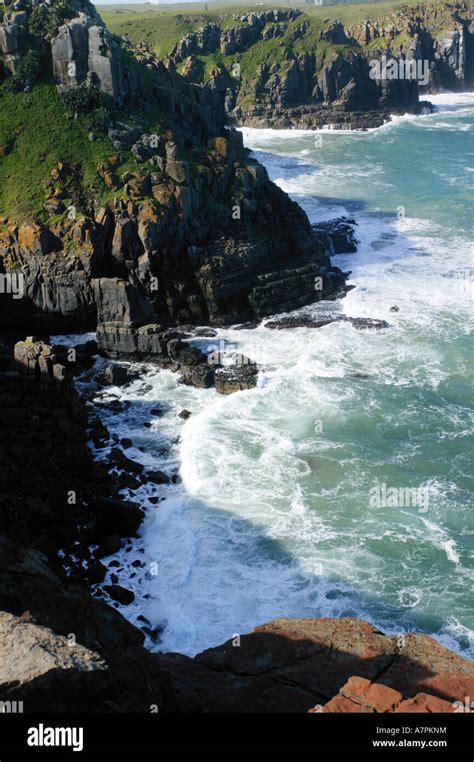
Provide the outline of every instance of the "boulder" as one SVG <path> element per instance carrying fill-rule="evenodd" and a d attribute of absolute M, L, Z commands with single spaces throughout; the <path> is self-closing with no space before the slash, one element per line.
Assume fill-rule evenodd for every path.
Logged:
<path fill-rule="evenodd" d="M 76 642 L 74 633 L 67 637 L 57 634 L 50 629 L 6 612 L 0 612 L 0 651 L 2 655 L 0 667 L 0 694 L 3 701 L 23 701 L 24 711 L 30 713 L 43 712 L 89 711 L 91 702 L 97 702 L 112 685 L 110 671 L 104 659 L 96 652 Z"/>
<path fill-rule="evenodd" d="M 166 484 L 170 483 L 170 477 L 164 472 L 160 470 L 150 470 L 145 472 L 144 476 L 145 480 L 159 485 Z"/>
<path fill-rule="evenodd" d="M 106 383 L 116 386 L 122 386 L 128 383 L 136 377 L 134 373 L 130 373 L 129 369 L 118 365 L 108 366 L 105 370 L 104 375 Z"/>
<path fill-rule="evenodd" d="M 105 585 L 103 588 L 109 595 L 112 599 L 124 605 L 130 605 L 134 601 L 135 597 L 133 592 L 117 584 L 113 584 L 111 585 Z"/>
<path fill-rule="evenodd" d="M 313 228 L 324 244 L 327 252 L 330 256 L 347 253 L 355 253 L 357 250 L 357 242 L 354 236 L 354 227 L 356 223 L 354 220 L 342 217 L 328 222 L 324 222 L 313 225 Z"/>
<path fill-rule="evenodd" d="M 179 379 L 182 384 L 199 388 L 208 388 L 212 387 L 214 383 L 215 371 L 206 363 L 201 363 L 196 365 L 184 367 L 180 370 L 180 374 Z"/>
<path fill-rule="evenodd" d="M 251 389 L 255 387 L 257 383 L 258 371 L 257 365 L 249 360 L 248 362 L 227 366 L 216 369 L 215 374 L 215 383 L 216 391 L 221 394 L 229 394 L 241 390 Z"/>
<path fill-rule="evenodd" d="M 124 501 L 101 497 L 96 499 L 95 504 L 96 518 L 98 531 L 105 535 L 110 534 L 112 531 L 122 537 L 129 537 L 135 535 L 140 525 L 144 515 L 143 510 L 136 504 L 130 501 Z"/>
<path fill-rule="evenodd" d="M 86 573 L 86 577 L 90 584 L 95 584 L 103 582 L 105 578 L 107 571 L 106 567 L 98 560 L 92 560 L 87 564 Z"/>

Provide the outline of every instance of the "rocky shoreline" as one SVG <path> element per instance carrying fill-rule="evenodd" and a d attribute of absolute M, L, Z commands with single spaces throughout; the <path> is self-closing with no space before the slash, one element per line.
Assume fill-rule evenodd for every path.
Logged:
<path fill-rule="evenodd" d="M 474 666 L 423 635 L 407 635 L 399 642 L 354 619 L 279 620 L 193 658 L 150 651 L 144 644 L 159 646 L 160 627 L 140 616 L 135 627 L 116 609 L 132 604 L 135 595 L 127 586 L 116 554 L 123 552 L 139 589 L 150 573 L 138 541 L 146 506 L 124 497 L 145 484 L 179 483 L 179 474 L 146 467 L 129 457 L 130 439 L 111 434 L 77 390 L 74 377 L 88 375 L 95 381 L 94 403 L 121 411 L 121 401 L 109 399 L 105 389 L 136 381 L 134 369 L 108 360 L 146 361 L 180 374 L 180 382 L 226 394 L 254 387 L 259 369 L 252 358 L 211 356 L 188 342 L 216 335 L 211 327 L 240 323 L 243 328 L 323 299 L 332 301 L 347 293 L 346 274 L 330 263 L 331 254 L 355 251 L 352 221 L 342 220 L 313 228 L 302 210 L 272 183 L 263 167 L 249 156 L 238 132 L 227 127 L 222 97 L 217 88 L 196 86 L 171 71 L 148 50 L 135 53 L 108 33 L 94 8 L 85 0 L 72 0 L 64 15 L 52 16 L 44 39 L 37 31 L 50 12 L 42 0 L 34 6 L 21 0 L 0 16 L 1 81 L 8 81 L 27 110 L 33 85 L 20 77 L 30 41 L 55 76 L 52 99 L 92 87 L 108 95 L 116 109 L 100 138 L 108 146 L 106 160 L 94 165 L 91 148 L 99 138 L 91 131 L 82 163 L 46 162 L 39 196 L 42 204 L 29 219 L 19 219 L 6 208 L 0 215 L 0 273 L 3 285 L 22 285 L 17 294 L 3 290 L 0 308 L 0 424 L 2 493 L 0 504 L 0 702 L 23 701 L 25 712 L 356 711 L 455 711 L 453 704 L 474 692 Z M 97 340 L 71 345 L 51 342 L 50 335 L 97 329 Z M 326 322 L 291 316 L 267 322 L 268 329 L 320 327 Z M 125 124 L 119 109 L 140 85 L 138 109 Z M 2 159 L 14 156 L 25 121 L 0 147 Z M 386 322 L 357 317 L 349 319 L 355 329 L 386 329 Z M 159 510 L 159 495 L 150 492 L 147 510 Z M 97 185 L 89 189 L 84 176 L 90 173 Z M 66 125 L 80 119 L 62 114 Z M 184 409 L 178 415 L 184 420 L 193 412 Z M 106 359 L 96 369 L 97 353 Z"/>
<path fill-rule="evenodd" d="M 474 666 L 424 635 L 410 634 L 389 638 L 366 623 L 355 619 L 276 620 L 194 657 L 150 652 L 144 647 L 145 637 L 159 646 L 159 630 L 153 631 L 143 616 L 138 630 L 113 607 L 96 596 L 108 566 L 115 573 L 114 555 L 121 546 L 130 551 L 131 565 L 140 574 L 146 573 L 136 540 L 144 510 L 117 494 L 121 481 L 109 471 L 112 464 L 132 480 L 140 480 L 140 473 L 125 455 L 114 456 L 106 466 L 93 461 L 87 445 L 88 430 L 97 444 L 103 443 L 109 433 L 91 417 L 73 389 L 70 363 L 62 347 L 31 340 L 17 343 L 14 352 L 3 344 L 0 380 L 0 420 L 3 443 L 8 442 L 8 458 L 2 461 L 2 480 L 8 487 L 1 504 L 0 563 L 0 649 L 4 655 L 0 687 L 2 701 L 23 701 L 25 712 L 315 712 L 456 712 L 474 687 Z M 88 372 L 96 349 L 92 341 L 76 347 L 77 371 Z M 104 590 L 113 605 L 130 603 L 117 572 L 116 582 Z M 17 465 L 26 447 L 31 454 L 28 476 Z M 117 381 L 118 366 L 110 366 L 104 380 Z M 128 446 L 124 441 L 116 444 L 116 454 Z"/>
<path fill-rule="evenodd" d="M 309 105 L 286 108 L 279 107 L 267 109 L 258 106 L 245 112 L 237 109 L 229 121 L 237 127 L 249 127 L 259 129 L 277 129 L 285 130 L 289 129 L 318 131 L 324 129 L 358 131 L 365 131 L 378 128 L 390 121 L 393 116 L 409 114 L 418 115 L 433 113 L 436 108 L 427 100 L 423 100 L 415 105 L 404 107 L 395 106 L 366 111 L 346 111 L 335 108 L 322 108 Z"/>

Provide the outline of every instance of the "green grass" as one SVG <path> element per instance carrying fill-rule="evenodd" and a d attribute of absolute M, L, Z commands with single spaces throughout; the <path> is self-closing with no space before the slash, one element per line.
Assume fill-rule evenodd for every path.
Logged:
<path fill-rule="evenodd" d="M 0 162 L 0 215 L 6 215 L 17 222 L 38 219 L 59 222 L 60 218 L 48 218 L 44 206 L 46 199 L 44 183 L 50 179 L 53 167 L 59 162 L 75 164 L 81 167 L 81 185 L 86 194 L 102 204 L 118 193 L 108 190 L 97 172 L 97 167 L 115 152 L 107 135 L 99 135 L 92 143 L 83 124 L 69 117 L 49 74 L 45 73 L 45 80 L 33 87 L 30 93 L 9 94 L 0 86 L 0 147 L 11 144 L 11 150 Z M 215 65 L 229 66 L 238 59 L 241 65 L 242 83 L 239 101 L 243 106 L 253 97 L 251 85 L 260 66 L 276 64 L 282 72 L 290 65 L 282 51 L 291 49 L 295 55 L 316 50 L 319 67 L 332 55 L 348 53 L 351 45 L 335 45 L 319 40 L 320 31 L 334 18 L 342 19 L 346 27 L 366 19 L 382 18 L 396 8 L 408 3 L 398 2 L 328 6 L 323 7 L 301 6 L 305 13 L 289 24 L 284 36 L 265 42 L 260 41 L 239 55 L 223 57 L 219 50 L 209 55 L 200 57 L 204 65 L 204 79 Z M 112 6 L 100 8 L 109 30 L 119 35 L 128 35 L 134 44 L 141 40 L 149 43 L 159 56 L 165 56 L 187 32 L 199 28 L 207 21 L 217 21 L 224 27 L 237 25 L 231 14 L 257 9 L 252 5 L 218 4 L 209 3 L 208 11 L 204 11 L 204 3 L 155 8 L 137 5 L 122 13 Z M 126 121 L 138 114 L 145 129 L 154 132 L 159 131 L 158 125 L 168 126 L 169 117 L 157 107 L 146 114 L 139 92 L 134 101 L 125 105 L 117 118 Z M 152 87 L 154 76 L 134 60 L 130 53 L 124 52 L 128 64 L 140 69 L 141 90 Z M 310 32 L 299 40 L 291 41 L 290 34 L 305 18 L 310 23 Z M 137 167 L 129 151 L 124 151 L 117 174 Z M 295 7 L 284 3 L 266 4 L 265 9 L 277 7 Z M 435 30 L 441 34 L 443 25 L 443 13 Z"/>
<path fill-rule="evenodd" d="M 210 3 L 206 12 L 203 3 L 170 5 L 153 8 L 145 6 L 104 6 L 98 9 L 107 25 L 116 35 L 128 35 L 134 44 L 140 41 L 145 41 L 159 57 L 165 57 L 188 32 L 199 29 L 207 22 L 218 22 L 223 29 L 243 23 L 232 18 L 234 14 L 280 7 L 288 9 L 297 7 L 303 12 L 298 18 L 288 23 L 284 36 L 264 41 L 258 41 L 240 54 L 224 57 L 218 49 L 209 54 L 196 56 L 203 64 L 202 81 L 208 80 L 211 70 L 217 66 L 229 68 L 237 60 L 241 67 L 241 83 L 238 99 L 239 106 L 247 106 L 254 98 L 253 88 L 249 85 L 256 79 L 258 67 L 276 65 L 282 74 L 290 65 L 285 54 L 290 52 L 297 56 L 302 53 L 316 52 L 318 70 L 329 60 L 337 55 L 346 55 L 358 46 L 355 41 L 345 45 L 338 45 L 319 39 L 320 33 L 335 20 L 341 20 L 346 28 L 360 24 L 363 20 L 380 21 L 388 18 L 396 9 L 419 4 L 402 0 L 393 0 L 389 2 L 355 3 L 330 6 L 308 6 L 295 3 L 267 3 L 261 8 L 251 3 L 244 5 L 234 5 L 230 2 Z M 447 0 L 431 0 L 426 6 L 447 6 L 445 14 L 440 14 L 438 19 L 433 25 L 432 33 L 440 35 L 453 21 Z M 291 40 L 291 32 L 304 21 L 309 24 L 309 29 L 301 39 Z M 368 48 L 387 48 L 387 40 L 377 39 L 369 43 Z M 403 30 L 391 44 L 396 45 L 406 41 L 406 35 Z"/>
<path fill-rule="evenodd" d="M 89 141 L 88 134 L 80 124 L 72 119 L 67 119 L 65 108 L 54 85 L 43 83 L 34 87 L 30 93 L 9 94 L 0 88 L 0 145 L 4 145 L 9 139 L 13 139 L 13 146 L 9 154 L 0 160 L 0 213 L 6 213 L 17 222 L 46 217 L 46 212 L 42 209 L 46 199 L 43 183 L 51 178 L 51 170 L 59 162 L 80 164 L 83 174 L 83 188 L 92 194 L 97 187 L 96 198 L 105 202 L 110 195 L 97 172 L 97 165 L 113 152 L 110 140 L 105 136 L 101 136 L 94 142 Z"/>
<path fill-rule="evenodd" d="M 120 36 L 128 35 L 134 44 L 140 41 L 146 42 L 159 57 L 165 57 L 171 50 L 188 32 L 197 30 L 207 22 L 218 22 L 224 29 L 241 23 L 232 18 L 233 14 L 281 7 L 286 8 L 299 7 L 304 14 L 289 25 L 289 29 L 298 25 L 305 19 L 310 21 L 312 32 L 294 45 L 295 52 L 306 52 L 315 48 L 319 32 L 333 20 L 341 20 L 346 27 L 358 24 L 365 20 L 377 21 L 384 18 L 398 8 L 419 4 L 403 0 L 393 0 L 389 2 L 355 3 L 330 6 L 311 6 L 283 3 L 266 3 L 263 9 L 254 4 L 236 5 L 221 3 L 208 3 L 208 10 L 204 11 L 204 3 L 161 6 L 151 10 L 149 6 L 136 5 L 99 6 L 99 12 L 110 30 Z M 278 54 L 278 42 L 285 38 L 264 42 L 268 50 Z M 262 60 L 267 56 L 256 48 L 262 43 L 256 43 L 251 49 L 252 54 Z M 433 0 L 426 5 L 447 5 L 446 0 Z"/>
<path fill-rule="evenodd" d="M 132 12 L 122 14 L 102 10 L 101 15 L 109 30 L 120 36 L 128 36 L 134 45 L 140 41 L 148 44 L 160 58 L 166 56 L 175 44 L 189 32 L 202 26 L 209 20 L 217 20 L 217 15 L 205 14 L 193 16 L 192 20 L 179 14 L 174 15 L 164 12 L 148 11 L 139 14 Z"/>
<path fill-rule="evenodd" d="M 346 26 L 358 24 L 365 20 L 370 20 L 374 21 L 382 18 L 397 9 L 404 6 L 416 5 L 420 2 L 408 2 L 405 0 L 394 0 L 390 2 L 353 3 L 319 7 L 315 6 L 304 6 L 304 12 L 311 16 L 333 20 L 339 20 Z M 444 4 L 444 0 L 434 0 L 434 4 Z"/>

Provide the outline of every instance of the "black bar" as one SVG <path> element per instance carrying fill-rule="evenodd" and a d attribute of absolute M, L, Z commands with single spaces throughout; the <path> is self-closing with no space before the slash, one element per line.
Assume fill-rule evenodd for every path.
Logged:
<path fill-rule="evenodd" d="M 253 714 L 170 714 L 130 715 L 118 714 L 60 715 L 13 714 L 0 716 L 0 762 L 17 762 L 25 756 L 37 759 L 56 757 L 64 759 L 94 759 L 99 754 L 145 752 L 203 746 L 225 749 L 236 747 L 285 747 L 349 751 L 353 750 L 381 757 L 387 752 L 398 753 L 416 752 L 420 759 L 456 753 L 456 762 L 472 762 L 474 755 L 473 733 L 474 729 L 474 717 L 470 714 L 302 714 Z M 75 752 L 71 747 L 29 746 L 27 740 L 32 728 L 38 728 L 42 724 L 46 728 L 74 728 L 83 730 L 83 749 Z"/>

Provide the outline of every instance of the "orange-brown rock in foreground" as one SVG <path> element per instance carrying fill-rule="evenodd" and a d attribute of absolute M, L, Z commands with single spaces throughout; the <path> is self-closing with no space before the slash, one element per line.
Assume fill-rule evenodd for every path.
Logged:
<path fill-rule="evenodd" d="M 235 638 L 199 654 L 193 659 L 177 654 L 164 654 L 157 657 L 161 669 L 173 679 L 180 711 L 275 712 L 438 712 L 454 711 L 453 703 L 474 695 L 474 664 L 441 646 L 433 638 L 419 634 L 409 634 L 402 637 L 386 636 L 366 622 L 351 618 L 336 619 L 322 618 L 318 619 L 280 619 L 261 626 L 239 639 Z"/>

